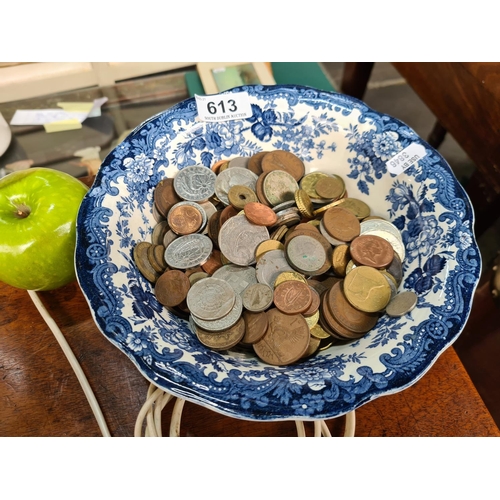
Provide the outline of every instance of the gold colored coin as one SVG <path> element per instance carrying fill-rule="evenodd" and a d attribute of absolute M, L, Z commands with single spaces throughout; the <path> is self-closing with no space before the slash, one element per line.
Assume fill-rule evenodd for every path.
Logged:
<path fill-rule="evenodd" d="M 273 250 L 284 250 L 284 245 L 280 242 L 276 240 L 270 239 L 271 240 L 266 240 L 260 243 L 257 247 L 255 253 L 256 262 L 267 252 Z"/>
<path fill-rule="evenodd" d="M 294 196 L 297 207 L 302 216 L 311 219 L 314 217 L 313 212 L 314 212 L 312 202 L 309 196 L 306 191 L 302 189 L 295 190 Z"/>
<path fill-rule="evenodd" d="M 344 197 L 342 199 L 334 201 L 320 207 L 313 212 L 314 216 L 316 216 L 326 211 L 330 208 L 338 206 L 344 201 Z"/>
<path fill-rule="evenodd" d="M 316 326 L 318 322 L 320 313 L 318 308 L 318 310 L 313 315 L 306 317 L 305 315 L 304 318 L 310 330 Z"/>
<path fill-rule="evenodd" d="M 315 189 L 319 196 L 326 199 L 330 199 L 335 200 L 342 196 L 345 190 L 345 185 L 343 180 L 340 176 L 335 175 L 331 176 L 325 177 L 319 179 L 315 185 Z"/>
<path fill-rule="evenodd" d="M 280 241 L 286 235 L 289 230 L 289 228 L 288 227 L 283 225 L 283 226 L 278 227 L 278 229 L 270 235 L 270 238 L 274 240 Z"/>
<path fill-rule="evenodd" d="M 331 338 L 331 335 L 322 328 L 321 325 L 317 324 L 310 328 L 310 330 L 311 336 L 319 340 L 323 339 L 327 339 Z"/>
<path fill-rule="evenodd" d="M 347 299 L 351 305 L 360 310 L 366 312 L 375 312 L 382 311 L 387 305 L 391 298 L 391 288 L 385 277 L 377 270 L 371 267 L 365 266 L 358 266 L 346 275 L 344 282 L 344 292 Z"/>
<path fill-rule="evenodd" d="M 281 273 L 277 276 L 277 277 L 274 283 L 274 288 L 275 288 L 280 284 L 286 281 L 300 281 L 304 283 L 308 283 L 305 277 L 301 274 L 297 272 L 290 271 L 286 271 Z"/>
<path fill-rule="evenodd" d="M 248 203 L 255 202 L 259 202 L 256 193 L 250 188 L 246 186 L 242 185 L 235 185 L 230 188 L 227 194 L 228 200 L 231 206 L 238 210 L 242 210 Z"/>
<path fill-rule="evenodd" d="M 358 199 L 352 198 L 344 198 L 341 200 L 337 200 L 340 202 L 337 206 L 343 208 L 352 212 L 359 219 L 364 219 L 370 215 L 370 207 L 364 202 Z"/>
<path fill-rule="evenodd" d="M 335 274 L 340 277 L 345 277 L 346 273 L 346 269 L 348 264 L 351 259 L 350 256 L 349 245 L 345 244 L 341 244 L 334 248 L 332 256 L 332 267 Z"/>
<path fill-rule="evenodd" d="M 309 346 L 305 353 L 301 358 L 302 359 L 306 358 L 315 354 L 318 350 L 320 346 L 321 341 L 311 335 Z"/>
<path fill-rule="evenodd" d="M 304 190 L 308 195 L 312 199 L 319 199 L 321 198 L 314 188 L 316 184 L 320 178 L 328 177 L 328 175 L 324 173 L 320 172 L 314 172 L 305 175 L 300 182 L 300 188 Z"/>

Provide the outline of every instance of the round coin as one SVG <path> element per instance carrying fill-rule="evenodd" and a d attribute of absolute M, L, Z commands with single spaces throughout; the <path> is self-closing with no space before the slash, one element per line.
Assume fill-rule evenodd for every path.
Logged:
<path fill-rule="evenodd" d="M 345 242 L 349 242 L 351 241 L 360 234 L 360 223 L 356 216 L 347 210 L 337 207 L 333 207 L 324 212 L 323 219 L 324 226 L 329 235 L 338 240 Z"/>
<path fill-rule="evenodd" d="M 169 270 L 161 275 L 156 282 L 154 290 L 158 302 L 168 307 L 176 307 L 184 301 L 191 286 L 190 281 L 184 272 L 177 270 Z"/>
<path fill-rule="evenodd" d="M 177 194 L 173 186 L 174 182 L 174 178 L 164 178 L 157 184 L 154 190 L 153 196 L 155 205 L 162 216 L 166 218 L 169 210 L 172 206 L 182 200 Z"/>
<path fill-rule="evenodd" d="M 405 315 L 413 310 L 417 304 L 418 300 L 418 296 L 412 291 L 405 291 L 398 294 L 391 300 L 387 306 L 386 311 L 387 314 L 392 317 L 400 317 Z"/>
<path fill-rule="evenodd" d="M 237 210 L 242 210 L 249 203 L 253 202 L 257 202 L 258 199 L 256 194 L 253 190 L 246 186 L 235 185 L 230 188 L 227 195 L 229 203 Z"/>
<path fill-rule="evenodd" d="M 230 349 L 238 344 L 243 339 L 245 332 L 245 321 L 240 317 L 235 324 L 228 328 L 217 332 L 216 333 L 205 330 L 199 326 L 190 317 L 190 324 L 191 328 L 196 334 L 199 341 L 205 346 L 217 351 Z"/>
<path fill-rule="evenodd" d="M 309 308 L 312 302 L 312 293 L 310 287 L 301 281 L 292 280 L 281 283 L 274 289 L 274 306 L 282 312 L 286 314 L 301 314 Z"/>
<path fill-rule="evenodd" d="M 352 260 L 358 265 L 370 266 L 379 269 L 386 269 L 391 263 L 394 256 L 394 250 L 390 243 L 378 236 L 369 234 L 357 236 L 351 243 L 349 249 Z"/>
<path fill-rule="evenodd" d="M 269 285 L 262 283 L 255 283 L 246 287 L 242 294 L 243 307 L 247 310 L 253 312 L 262 312 L 269 308 L 273 302 L 273 291 Z"/>
<path fill-rule="evenodd" d="M 159 274 L 153 267 L 148 257 L 148 251 L 152 244 L 148 242 L 139 242 L 134 246 L 133 251 L 133 259 L 142 276 L 151 283 L 155 283 L 159 276 Z"/>
<path fill-rule="evenodd" d="M 256 312 L 244 311 L 242 315 L 245 323 L 245 333 L 243 338 L 241 342 L 245 344 L 254 344 L 262 338 L 266 332 L 268 327 L 268 320 L 266 312 Z"/>
<path fill-rule="evenodd" d="M 318 271 L 323 267 L 327 259 L 327 255 L 324 247 L 318 240 L 311 236 L 305 234 L 301 235 L 299 234 L 288 241 L 285 245 L 285 255 L 291 266 L 298 270 L 300 272 L 309 275 Z"/>
<path fill-rule="evenodd" d="M 391 296 L 391 288 L 385 277 L 377 270 L 371 267 L 365 266 L 358 266 L 351 270 L 345 277 L 343 290 L 348 301 L 356 308 L 366 312 L 376 312 L 381 311 L 386 307 L 390 300 Z"/>
<path fill-rule="evenodd" d="M 248 220 L 254 224 L 269 227 L 273 226 L 278 222 L 278 217 L 275 211 L 271 208 L 261 203 L 255 202 L 249 202 L 244 207 L 244 212 Z"/>
<path fill-rule="evenodd" d="M 199 326 L 205 330 L 213 332 L 218 332 L 225 329 L 229 328 L 235 324 L 240 318 L 243 310 L 242 305 L 242 300 L 240 295 L 235 295 L 235 299 L 233 307 L 230 312 L 221 318 L 214 320 L 204 320 L 199 318 L 192 314 L 190 315 L 193 321 Z"/>
<path fill-rule="evenodd" d="M 277 250 L 271 250 L 265 253 L 259 260 L 256 266 L 256 275 L 258 282 L 266 284 L 272 289 L 279 274 L 285 271 L 295 271 L 288 263 L 283 250 Z"/>
<path fill-rule="evenodd" d="M 262 151 L 251 156 L 249 160 L 247 168 L 257 175 L 263 174 L 262 173 L 262 160 L 264 156 L 269 152 L 266 151 Z"/>
<path fill-rule="evenodd" d="M 279 366 L 283 366 L 291 364 L 301 358 L 307 350 L 309 345 L 310 337 L 309 329 L 305 320 L 300 314 L 294 315 L 287 315 L 274 308 L 267 311 L 269 325 L 265 335 L 257 342 L 253 346 L 254 351 L 260 359 L 269 364 Z"/>
<path fill-rule="evenodd" d="M 292 176 L 297 182 L 304 176 L 305 168 L 303 161 L 296 155 L 290 152 L 282 150 L 276 150 L 270 152 L 263 157 L 261 165 L 263 172 L 268 172 L 276 170 L 281 170 L 286 172 Z"/>
<path fill-rule="evenodd" d="M 230 205 L 228 197 L 228 193 L 231 187 L 238 185 L 242 185 L 247 187 L 254 191 L 256 190 L 256 185 L 258 176 L 248 169 L 239 167 L 234 167 L 232 168 L 228 168 L 216 176 L 215 185 L 215 193 L 218 199 L 226 206 Z"/>
<path fill-rule="evenodd" d="M 178 172 L 174 179 L 173 186 L 178 196 L 184 200 L 196 202 L 208 200 L 215 193 L 215 183 L 217 176 L 212 170 L 206 167 L 198 165 L 192 165 L 184 168 Z"/>
<path fill-rule="evenodd" d="M 165 254 L 165 261 L 169 267 L 179 269 L 187 269 L 193 267 L 199 266 L 207 261 L 213 249 L 213 244 L 209 237 L 201 234 L 191 234 L 177 237 L 166 247 Z"/>
<path fill-rule="evenodd" d="M 239 266 L 232 264 L 227 264 L 216 270 L 212 276 L 215 278 L 221 279 L 229 283 L 236 293 L 240 294 L 249 286 L 257 283 L 256 272 L 254 267 L 248 266 Z"/>
<path fill-rule="evenodd" d="M 270 205 L 275 206 L 286 201 L 294 200 L 295 191 L 300 188 L 299 187 L 294 177 L 285 171 L 279 170 L 271 170 L 264 178 L 262 187 L 264 192 L 264 195 Z"/>
<path fill-rule="evenodd" d="M 233 288 L 225 281 L 214 277 L 210 277 L 201 280 L 196 283 L 190 288 L 186 298 L 187 305 L 192 314 L 198 318 L 204 320 L 213 321 L 221 318 L 229 313 L 233 307 L 236 299 L 236 295 Z"/>
<path fill-rule="evenodd" d="M 344 193 L 345 187 L 344 181 L 341 177 L 336 175 L 331 175 L 333 176 L 322 177 L 317 181 L 315 185 L 315 189 L 319 196 L 326 199 L 331 199 L 333 200 L 338 198 Z"/>
<path fill-rule="evenodd" d="M 184 235 L 196 233 L 206 224 L 206 214 L 203 210 L 197 203 L 186 201 L 175 204 L 169 211 L 167 219 L 169 227 L 178 235 Z"/>

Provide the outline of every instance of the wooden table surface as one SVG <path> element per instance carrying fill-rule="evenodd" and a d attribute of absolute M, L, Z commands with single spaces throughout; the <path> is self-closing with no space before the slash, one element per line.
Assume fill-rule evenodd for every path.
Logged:
<path fill-rule="evenodd" d="M 78 381 L 57 342 L 25 291 L 0 283 L 0 373 L 2 380 L 0 387 L 0 436 L 100 436 L 100 430 Z M 356 436 L 500 436 L 499 431 L 453 349 L 448 348 L 424 377 L 411 387 L 399 393 L 374 400 L 356 410 Z M 60 289 L 39 294 L 43 302 L 56 321 L 80 363 L 98 400 L 112 436 L 133 436 L 136 419 L 145 400 L 149 384 L 126 356 L 108 341 L 95 325 L 85 298 L 75 282 Z M 187 402 L 184 409 L 181 425 L 181 436 L 292 436 L 297 433 L 294 422 L 252 422 L 230 418 Z M 343 435 L 345 417 L 328 421 L 333 435 Z M 168 430 L 169 414 L 173 406 L 170 402 L 164 411 L 164 428 Z M 307 423 L 306 432 L 311 433 L 312 423 Z"/>

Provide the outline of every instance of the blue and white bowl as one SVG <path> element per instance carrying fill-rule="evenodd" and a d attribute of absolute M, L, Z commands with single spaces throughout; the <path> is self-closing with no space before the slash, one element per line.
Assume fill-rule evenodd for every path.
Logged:
<path fill-rule="evenodd" d="M 77 277 L 99 330 L 130 359 L 146 378 L 166 391 L 229 416 L 252 420 L 329 419 L 346 413 L 378 397 L 400 391 L 417 382 L 459 335 L 467 320 L 482 264 L 473 231 L 474 216 L 470 201 L 445 160 L 403 122 L 373 110 L 360 101 L 344 95 L 294 85 L 237 87 L 228 92 L 248 92 L 253 112 L 252 118 L 215 123 L 199 121 L 195 99 L 188 99 L 144 122 L 108 155 L 81 206 L 78 218 L 76 260 Z M 372 208 L 372 214 L 390 219 L 401 230 L 406 250 L 403 281 L 399 290 L 413 290 L 418 296 L 418 305 L 412 312 L 398 319 L 383 315 L 373 330 L 353 343 L 331 347 L 306 360 L 286 367 L 270 366 L 256 358 L 235 352 L 216 352 L 201 345 L 185 321 L 169 313 L 156 301 L 152 285 L 141 276 L 133 261 L 132 250 L 137 241 L 148 240 L 155 224 L 152 212 L 154 188 L 160 180 L 191 164 L 209 167 L 217 161 L 274 149 L 287 149 L 303 159 L 307 172 L 324 171 L 342 175 L 350 197 L 362 199 Z M 422 145 L 425 156 L 400 175 L 389 173 L 386 162 L 411 145 Z"/>

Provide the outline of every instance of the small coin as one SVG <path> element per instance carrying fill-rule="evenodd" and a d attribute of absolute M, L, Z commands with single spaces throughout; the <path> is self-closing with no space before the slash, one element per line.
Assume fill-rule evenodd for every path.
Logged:
<path fill-rule="evenodd" d="M 304 354 L 300 359 L 304 359 L 313 355 L 318 351 L 321 343 L 320 339 L 315 338 L 311 335 L 309 344 L 308 348 Z"/>
<path fill-rule="evenodd" d="M 152 266 L 148 257 L 148 249 L 153 245 L 148 242 L 139 242 L 134 246 L 133 251 L 133 259 L 142 276 L 150 282 L 154 284 L 159 277 L 159 274 Z"/>
<path fill-rule="evenodd" d="M 322 199 L 315 189 L 316 184 L 319 179 L 329 176 L 327 174 L 320 172 L 314 172 L 305 175 L 300 182 L 300 188 L 304 190 L 308 195 L 313 203 L 325 203 L 326 200 Z"/>
<path fill-rule="evenodd" d="M 377 270 L 371 267 L 365 266 L 358 266 L 350 271 L 346 276 L 344 280 L 344 292 L 347 299 L 354 307 L 365 312 L 376 312 L 381 311 L 386 307 L 390 300 L 391 296 L 391 288 L 385 277 Z"/>
<path fill-rule="evenodd" d="M 168 230 L 165 234 L 163 240 L 163 245 L 165 248 L 166 249 L 170 244 L 173 241 L 179 236 L 171 230 Z"/>
<path fill-rule="evenodd" d="M 238 157 L 234 157 L 229 160 L 228 168 L 240 167 L 241 168 L 248 168 L 248 165 L 250 157 L 236 156 Z"/>
<path fill-rule="evenodd" d="M 187 305 L 192 314 L 201 319 L 210 321 L 219 319 L 229 313 L 233 307 L 236 299 L 236 295 L 233 288 L 225 281 L 214 277 L 210 277 L 199 281 L 190 288 L 186 298 Z"/>
<path fill-rule="evenodd" d="M 147 251 L 147 255 L 150 262 L 155 271 L 161 274 L 165 271 L 167 265 L 164 259 L 165 246 L 161 245 L 152 244 Z"/>
<path fill-rule="evenodd" d="M 258 199 L 256 194 L 253 190 L 246 186 L 235 185 L 230 188 L 227 195 L 229 203 L 237 210 L 242 210 L 249 203 L 253 202 L 257 202 Z"/>
<path fill-rule="evenodd" d="M 247 286 L 242 293 L 243 307 L 247 310 L 253 312 L 262 312 L 269 308 L 273 302 L 273 290 L 269 285 L 262 283 L 257 283 Z"/>
<path fill-rule="evenodd" d="M 273 226 L 278 222 L 278 217 L 275 211 L 269 207 L 261 203 L 257 202 L 249 202 L 244 207 L 244 212 L 248 220 L 254 224 L 269 227 Z"/>
<path fill-rule="evenodd" d="M 188 201 L 176 203 L 170 210 L 167 217 L 168 224 L 172 230 L 179 235 L 183 235 L 192 234 L 200 231 L 206 223 L 206 214 L 202 208 L 196 203 Z"/>
<path fill-rule="evenodd" d="M 309 345 L 310 337 L 309 329 L 302 315 L 288 315 L 283 313 L 277 309 L 274 308 L 267 311 L 269 325 L 266 333 L 261 340 L 253 344 L 253 348 L 258 357 L 265 362 L 272 365 L 283 366 L 291 364 L 301 358 L 307 350 Z"/>
<path fill-rule="evenodd" d="M 190 322 L 191 329 L 195 331 L 198 339 L 205 346 L 217 351 L 230 349 L 238 344 L 243 339 L 245 332 L 245 321 L 240 317 L 235 324 L 228 328 L 215 333 L 210 331 L 205 330 L 195 323 L 191 317 Z"/>
<path fill-rule="evenodd" d="M 359 236 L 352 240 L 349 249 L 353 261 L 358 265 L 370 266 L 379 269 L 386 269 L 391 263 L 394 256 L 394 250 L 390 243 L 384 239 L 378 236 L 370 234 L 365 234 Z"/>
<path fill-rule="evenodd" d="M 343 179 L 339 176 L 333 175 L 331 176 L 323 177 L 318 180 L 315 185 L 315 189 L 319 196 L 326 199 L 337 199 L 344 193 L 345 189 L 345 185 Z"/>
<path fill-rule="evenodd" d="M 223 266 L 221 258 L 221 253 L 218 249 L 213 249 L 211 254 L 206 262 L 201 265 L 202 269 L 209 274 L 212 275 L 219 269 Z"/>
<path fill-rule="evenodd" d="M 295 192 L 299 187 L 294 177 L 285 171 L 279 170 L 271 170 L 264 178 L 262 187 L 263 189 L 265 198 L 272 207 L 287 201 L 294 200 Z"/>
<path fill-rule="evenodd" d="M 322 219 L 325 228 L 329 235 L 338 240 L 345 242 L 350 242 L 360 234 L 360 223 L 356 216 L 347 210 L 337 207 L 333 207 L 324 212 L 323 219 Z"/>
<path fill-rule="evenodd" d="M 317 324 L 310 329 L 311 336 L 312 336 L 319 340 L 323 339 L 327 339 L 331 337 L 330 334 L 323 329 L 320 324 Z"/>
<path fill-rule="evenodd" d="M 309 196 L 306 191 L 302 189 L 295 190 L 294 199 L 298 209 L 303 216 L 310 219 L 314 218 L 314 211 L 312 202 Z"/>
<path fill-rule="evenodd" d="M 166 248 L 165 253 L 165 261 L 169 267 L 177 269 L 187 269 L 193 267 L 199 266 L 207 261 L 213 249 L 212 241 L 207 236 L 199 234 L 182 235 L 172 241 Z"/>
<path fill-rule="evenodd" d="M 286 281 L 300 281 L 304 283 L 307 283 L 305 276 L 297 272 L 294 272 L 286 271 L 281 273 L 277 276 L 275 283 L 274 281 L 274 288 L 275 288 L 280 284 Z"/>
<path fill-rule="evenodd" d="M 396 286 L 399 287 L 402 281 L 403 277 L 402 263 L 400 258 L 397 252 L 396 253 L 395 251 L 393 260 L 387 269 L 388 274 L 389 273 L 395 278 L 396 282 Z"/>
<path fill-rule="evenodd" d="M 332 237 L 326 230 L 324 224 L 324 222 L 321 218 L 319 225 L 320 232 L 329 243 L 334 247 L 347 244 L 346 242 L 337 239 Z"/>
<path fill-rule="evenodd" d="M 184 200 L 195 202 L 208 200 L 215 193 L 215 183 L 217 176 L 212 170 L 206 167 L 198 165 L 192 165 L 184 168 L 178 172 L 174 179 L 173 186 L 178 196 Z"/>
<path fill-rule="evenodd" d="M 267 330 L 268 326 L 268 320 L 266 312 L 252 312 L 247 310 L 243 312 L 242 316 L 244 320 L 245 324 L 245 333 L 243 338 L 241 342 L 245 344 L 253 344 L 259 341 L 265 334 Z"/>
<path fill-rule="evenodd" d="M 294 264 L 290 261 L 289 262 L 291 266 L 297 271 L 310 276 L 317 276 L 321 275 L 325 273 L 330 269 L 332 261 L 332 255 L 333 249 L 329 242 L 318 232 L 311 231 L 305 232 L 297 231 L 292 237 L 285 242 L 285 253 L 287 252 L 287 248 L 294 239 L 299 236 L 306 236 L 311 238 L 315 240 L 320 243 L 326 256 L 324 263 L 322 267 L 316 271 L 309 270 L 305 272 L 300 268 L 294 268 Z M 286 254 L 287 259 L 290 258 Z M 309 267 L 311 270 L 312 264 Z"/>
<path fill-rule="evenodd" d="M 158 279 L 155 285 L 155 295 L 159 303 L 168 307 L 176 307 L 184 301 L 191 286 L 189 278 L 182 271 L 176 270 L 169 270 L 162 274 Z"/>
<path fill-rule="evenodd" d="M 156 245 L 161 244 L 163 244 L 163 240 L 166 233 L 170 229 L 166 220 L 161 220 L 163 221 L 158 222 L 153 229 L 151 240 L 152 243 Z"/>
<path fill-rule="evenodd" d="M 276 150 L 270 152 L 263 158 L 261 163 L 263 172 L 268 172 L 278 170 L 284 171 L 291 175 L 297 182 L 304 176 L 305 168 L 303 161 L 296 155 L 290 152 L 282 150 Z"/>
<path fill-rule="evenodd" d="M 193 286 L 194 284 L 202 279 L 206 278 L 210 276 L 209 274 L 203 271 L 198 271 L 189 275 L 188 278 L 190 282 L 190 285 Z"/>
<path fill-rule="evenodd" d="M 309 308 L 312 302 L 312 293 L 310 287 L 306 284 L 300 281 L 290 280 L 282 283 L 277 286 L 274 291 L 274 304 L 277 309 L 286 314 L 301 314 Z"/>
<path fill-rule="evenodd" d="M 323 245 L 316 239 L 312 236 L 304 234 L 302 235 L 299 234 L 288 241 L 285 245 L 285 255 L 291 266 L 300 272 L 309 275 L 322 269 L 327 259 L 327 254 Z"/>
<path fill-rule="evenodd" d="M 387 306 L 386 311 L 387 314 L 392 317 L 400 317 L 406 314 L 414 309 L 417 304 L 418 300 L 418 296 L 414 292 L 410 291 L 405 291 L 398 294 L 391 300 Z"/>
<path fill-rule="evenodd" d="M 272 250 L 265 253 L 258 261 L 256 267 L 256 275 L 258 282 L 266 284 L 272 289 L 279 274 L 285 271 L 295 271 L 288 263 L 283 250 Z"/>
<path fill-rule="evenodd" d="M 317 290 L 308 284 L 311 290 L 312 297 L 312 301 L 310 306 L 307 310 L 302 313 L 305 318 L 311 317 L 317 313 L 320 305 L 320 294 L 316 291 Z M 311 326 L 308 321 L 308 323 L 311 329 Z"/>

